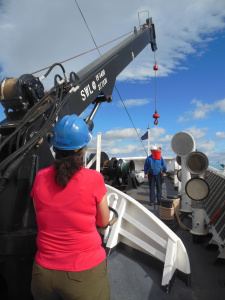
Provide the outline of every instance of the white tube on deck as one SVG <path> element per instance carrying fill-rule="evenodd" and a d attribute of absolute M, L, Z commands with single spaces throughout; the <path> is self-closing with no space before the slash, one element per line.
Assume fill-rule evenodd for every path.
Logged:
<path fill-rule="evenodd" d="M 181 171 L 182 177 L 181 175 L 182 180 L 181 189 L 181 206 L 180 211 L 185 212 L 192 212 L 191 205 L 191 200 L 187 195 L 185 191 L 185 186 L 187 182 L 191 177 L 190 172 L 188 172 L 185 166 L 185 157 L 191 152 L 195 149 L 195 143 L 194 139 L 190 133 L 182 131 L 174 135 L 171 141 L 171 146 L 174 152 L 181 157 Z"/>

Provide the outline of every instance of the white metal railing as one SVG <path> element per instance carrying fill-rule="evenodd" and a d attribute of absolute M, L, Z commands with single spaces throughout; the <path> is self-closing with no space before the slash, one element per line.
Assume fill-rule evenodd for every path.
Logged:
<path fill-rule="evenodd" d="M 170 291 L 171 281 L 176 270 L 186 274 L 187 282 L 190 275 L 190 265 L 187 252 L 180 238 L 158 218 L 137 201 L 119 190 L 106 184 L 107 192 L 108 205 L 118 212 L 118 220 L 110 229 L 109 227 L 103 231 L 104 235 L 103 241 L 106 245 L 106 249 L 108 254 L 121 242 L 133 248 L 152 256 L 161 261 L 164 262 L 164 267 L 161 285 L 166 292 Z M 97 144 L 97 149 L 88 149 L 87 153 L 97 153 L 86 166 L 86 154 L 84 159 L 85 165 L 88 169 L 96 160 L 96 170 L 100 172 L 101 148 L 101 133 L 98 133 Z M 174 159 L 169 158 L 169 162 Z M 110 219 L 113 217 L 110 214 Z"/>
<path fill-rule="evenodd" d="M 163 289 L 168 292 L 173 275 L 176 270 L 178 270 L 188 276 L 190 275 L 190 265 L 187 252 L 182 242 L 178 236 L 158 218 L 137 201 L 131 197 L 116 189 L 110 186 L 106 185 L 107 189 L 107 195 L 109 206 L 113 207 L 118 213 L 118 219 L 111 229 L 105 230 L 104 237 L 104 241 L 106 244 L 106 249 L 108 253 L 121 242 L 133 248 L 152 256 L 161 261 L 164 262 L 164 267 L 161 284 Z"/>
<path fill-rule="evenodd" d="M 212 220 L 215 215 L 223 206 L 225 202 L 225 172 L 220 171 L 213 168 L 209 167 L 205 175 L 206 180 L 210 187 L 210 192 L 209 196 L 205 200 L 205 219 L 207 224 Z M 218 257 L 225 259 L 225 213 L 224 208 L 218 216 L 216 221 L 211 224 L 209 228 L 209 231 L 213 236 L 209 244 L 217 244 L 219 248 L 220 253 Z"/>

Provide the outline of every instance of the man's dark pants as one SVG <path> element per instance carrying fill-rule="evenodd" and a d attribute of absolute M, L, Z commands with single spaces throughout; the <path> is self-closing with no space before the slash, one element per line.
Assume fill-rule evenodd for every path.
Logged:
<path fill-rule="evenodd" d="M 160 203 L 160 202 L 162 194 L 162 174 L 160 173 L 156 175 L 149 173 L 148 176 L 149 185 L 150 193 L 150 202 L 152 203 L 156 203 L 155 198 L 155 187 L 156 185 L 157 195 L 157 200 L 159 205 Z"/>

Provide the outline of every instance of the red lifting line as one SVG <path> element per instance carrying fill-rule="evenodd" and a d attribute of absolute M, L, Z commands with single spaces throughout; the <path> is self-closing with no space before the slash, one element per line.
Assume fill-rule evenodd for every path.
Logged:
<path fill-rule="evenodd" d="M 158 119 L 160 116 L 157 112 L 157 108 L 156 93 L 156 71 L 158 70 L 157 61 L 155 57 L 155 64 L 153 68 L 153 69 L 155 72 L 155 114 L 153 116 L 154 120 L 155 118 L 154 125 L 157 125 L 158 123 Z M 154 54 L 155 56 L 155 51 Z"/>

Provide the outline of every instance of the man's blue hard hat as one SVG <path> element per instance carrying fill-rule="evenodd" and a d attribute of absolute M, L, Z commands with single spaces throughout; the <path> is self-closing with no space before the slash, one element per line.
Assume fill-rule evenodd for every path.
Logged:
<path fill-rule="evenodd" d="M 74 150 L 82 148 L 86 146 L 90 141 L 92 137 L 87 125 L 85 121 L 77 116 L 78 115 L 67 115 L 57 122 L 55 126 L 53 131 L 53 135 L 51 139 L 51 144 L 56 148 L 62 150 Z"/>

